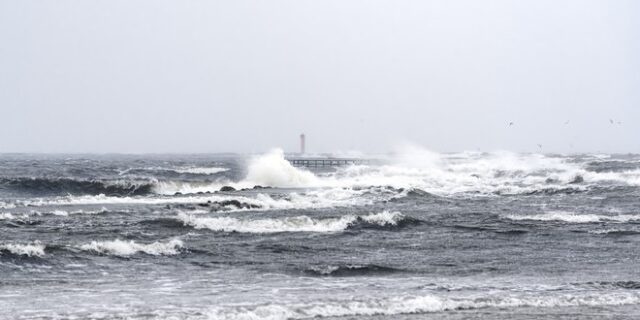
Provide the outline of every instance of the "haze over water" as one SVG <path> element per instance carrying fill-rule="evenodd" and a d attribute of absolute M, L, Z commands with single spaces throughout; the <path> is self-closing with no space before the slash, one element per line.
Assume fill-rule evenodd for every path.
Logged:
<path fill-rule="evenodd" d="M 297 151 L 298 134 L 307 133 L 309 152 L 363 151 L 369 153 L 385 153 L 408 141 L 442 152 L 511 150 L 515 152 L 608 153 L 640 152 L 640 2 L 633 0 L 499 1 L 366 0 L 286 1 L 279 3 L 259 1 L 79 1 L 73 0 L 43 1 L 0 1 L 0 118 L 6 119 L 0 129 L 0 152 L 125 153 L 262 153 L 279 146 L 288 151 Z"/>

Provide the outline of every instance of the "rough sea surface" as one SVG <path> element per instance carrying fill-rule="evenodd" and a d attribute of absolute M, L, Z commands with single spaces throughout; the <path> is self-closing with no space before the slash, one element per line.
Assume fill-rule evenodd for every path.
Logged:
<path fill-rule="evenodd" d="M 0 155 L 0 319 L 298 319 L 319 318 L 342 319 L 638 319 L 640 315 L 640 155 L 560 155 L 518 154 L 505 152 L 441 154 L 415 149 L 402 154 L 388 155 L 371 164 L 307 170 L 290 166 L 280 151 L 254 156 L 220 155 Z"/>

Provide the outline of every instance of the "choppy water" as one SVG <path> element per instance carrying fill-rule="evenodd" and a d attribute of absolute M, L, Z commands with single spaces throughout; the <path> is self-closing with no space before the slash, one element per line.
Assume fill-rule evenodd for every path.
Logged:
<path fill-rule="evenodd" d="M 553 155 L 494 153 L 436 154 L 421 150 L 410 150 L 405 154 L 387 157 L 375 165 L 346 167 L 312 172 L 291 167 L 278 151 L 255 157 L 215 155 L 129 156 L 0 155 L 0 319 L 280 319 L 327 318 L 364 319 L 636 319 L 640 314 L 640 155 Z M 225 185 L 236 190 L 219 191 Z"/>

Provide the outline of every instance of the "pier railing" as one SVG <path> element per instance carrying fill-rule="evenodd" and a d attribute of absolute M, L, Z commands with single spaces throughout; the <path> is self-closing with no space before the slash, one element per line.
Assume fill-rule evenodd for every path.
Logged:
<path fill-rule="evenodd" d="M 349 165 L 370 164 L 370 159 L 348 158 L 286 158 L 293 166 L 304 167 L 331 167 Z"/>

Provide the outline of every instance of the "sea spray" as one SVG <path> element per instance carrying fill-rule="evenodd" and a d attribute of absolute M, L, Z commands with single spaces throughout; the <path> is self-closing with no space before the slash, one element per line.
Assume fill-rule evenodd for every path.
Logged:
<path fill-rule="evenodd" d="M 286 160 L 282 149 L 274 149 L 268 153 L 254 158 L 250 160 L 247 171 L 248 171 L 245 181 L 250 182 L 256 185 L 276 187 L 312 187 L 320 185 L 320 180 L 311 172 L 294 167 Z"/>

